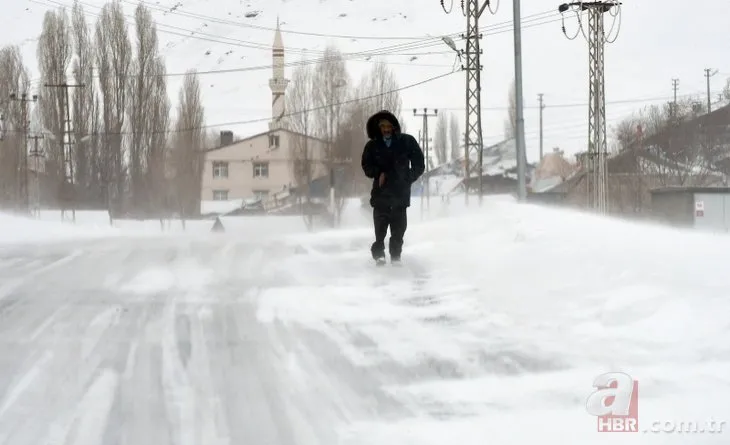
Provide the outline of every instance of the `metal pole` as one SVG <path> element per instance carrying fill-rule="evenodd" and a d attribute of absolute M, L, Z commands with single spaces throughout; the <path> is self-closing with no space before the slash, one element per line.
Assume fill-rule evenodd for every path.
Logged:
<path fill-rule="evenodd" d="M 427 208 L 430 208 L 430 178 L 428 177 L 429 167 L 429 157 L 430 151 L 428 129 L 428 118 L 437 116 L 438 110 L 433 110 L 433 114 L 429 113 L 428 108 L 423 108 L 423 113 L 419 115 L 415 107 L 413 111 L 414 116 L 423 118 L 422 140 L 421 144 L 424 154 L 425 173 L 423 176 L 424 180 L 421 192 L 421 209 L 423 212 L 423 204 L 424 194 L 426 195 L 425 199 L 426 199 Z"/>
<path fill-rule="evenodd" d="M 713 70 L 708 68 L 703 71 L 705 71 L 705 75 L 707 79 L 707 111 L 708 115 L 712 110 L 711 109 L 711 99 L 710 82 L 710 78 L 717 74 L 719 70 L 714 70 L 714 72 L 711 71 Z"/>
<path fill-rule="evenodd" d="M 544 94 L 540 93 L 539 95 L 539 110 L 540 108 L 539 117 L 539 156 L 539 160 L 542 161 L 544 155 L 543 142 L 543 111 L 545 107 L 543 99 Z"/>
<path fill-rule="evenodd" d="M 588 40 L 589 58 L 589 108 L 588 113 L 589 129 L 586 160 L 586 181 L 588 206 L 602 215 L 609 212 L 608 188 L 606 119 L 605 98 L 604 63 L 604 49 L 607 38 L 604 28 L 603 15 L 614 7 L 618 8 L 617 17 L 621 14 L 621 3 L 617 0 L 605 0 L 603 1 L 585 1 L 566 3 L 559 6 L 558 10 L 562 14 L 572 9 L 579 16 L 585 11 L 588 16 L 588 30 L 581 29 Z M 584 26 L 585 20 L 581 20 L 579 26 Z M 563 34 L 568 35 L 563 24 Z"/>
<path fill-rule="evenodd" d="M 26 213 L 30 213 L 29 177 L 28 168 L 29 170 L 28 149 L 28 138 L 29 124 L 27 114 L 27 102 L 37 102 L 38 96 L 33 94 L 29 99 L 27 93 L 22 93 L 19 98 L 15 93 L 11 93 L 9 97 L 11 101 L 16 101 L 20 103 L 23 134 L 23 143 L 19 150 L 18 181 L 18 203 L 17 201 L 18 211 L 24 204 Z"/>
<path fill-rule="evenodd" d="M 425 181 L 426 177 L 422 176 L 421 179 L 420 202 L 420 211 L 421 219 L 423 219 L 424 211 L 424 207 Z M 423 137 L 423 130 L 419 130 L 419 142 L 421 145 L 423 148 L 425 145 Z M 415 114 L 415 108 L 414 110 L 414 116 Z"/>
<path fill-rule="evenodd" d="M 467 26 L 466 33 L 462 36 L 466 41 L 466 47 L 462 54 L 466 57 L 466 62 L 461 68 L 466 71 L 465 97 L 466 101 L 464 145 L 464 180 L 465 202 L 468 206 L 469 198 L 469 180 L 471 176 L 470 154 L 473 149 L 477 150 L 479 181 L 479 198 L 481 203 L 482 192 L 483 168 L 482 158 L 483 154 L 483 140 L 481 124 L 481 72 L 482 66 L 480 62 L 481 51 L 480 42 L 482 35 L 479 31 L 479 18 L 489 6 L 490 13 L 495 14 L 496 10 L 491 9 L 489 0 L 485 0 L 480 4 L 480 0 L 463 0 L 461 4 L 461 11 L 467 20 Z M 442 0 L 441 5 L 447 14 L 452 11 L 446 9 Z"/>
<path fill-rule="evenodd" d="M 516 105 L 516 139 L 517 161 L 518 183 L 518 197 L 521 202 L 526 200 L 526 155 L 523 108 L 522 64 L 520 0 L 513 0 L 514 44 L 515 87 Z"/>
<path fill-rule="evenodd" d="M 43 155 L 38 146 L 38 142 L 40 139 L 44 139 L 44 135 L 35 135 L 29 138 L 34 139 L 34 147 L 30 154 L 34 159 L 35 174 L 33 184 L 34 182 L 34 212 L 37 218 L 40 218 L 40 171 L 40 159 Z"/>

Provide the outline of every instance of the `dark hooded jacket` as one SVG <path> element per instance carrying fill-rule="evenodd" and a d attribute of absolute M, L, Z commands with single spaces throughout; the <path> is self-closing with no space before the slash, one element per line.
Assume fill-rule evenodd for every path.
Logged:
<path fill-rule="evenodd" d="M 399 121 L 393 114 L 387 111 L 380 111 L 369 118 L 366 125 L 366 129 L 369 140 L 364 148 L 362 156 L 362 167 L 366 176 L 373 179 L 370 203 L 374 208 L 405 207 L 410 206 L 411 186 L 423 173 L 425 169 L 424 155 L 415 138 L 408 134 L 402 133 Z M 385 144 L 378 124 L 383 119 L 388 120 L 393 126 L 393 133 L 390 148 Z M 385 181 L 382 187 L 379 186 L 378 180 L 381 173 L 385 173 Z"/>

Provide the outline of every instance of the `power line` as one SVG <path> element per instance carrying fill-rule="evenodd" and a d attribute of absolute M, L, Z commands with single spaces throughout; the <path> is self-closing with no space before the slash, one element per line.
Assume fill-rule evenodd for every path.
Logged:
<path fill-rule="evenodd" d="M 253 42 L 205 33 L 201 31 L 188 29 L 162 23 L 155 23 L 158 33 L 168 34 L 205 41 L 266 51 L 270 51 L 271 47 L 270 43 L 265 43 Z M 439 36 L 434 36 L 407 43 L 396 44 L 385 48 L 392 48 L 393 55 L 413 56 L 411 55 L 423 55 L 423 53 L 397 53 L 396 50 L 407 51 L 432 46 L 441 45 Z M 313 50 L 306 48 L 287 47 L 287 51 L 294 53 L 317 53 L 324 54 L 323 50 Z M 123 14 L 126 24 L 134 25 L 134 17 L 127 14 Z M 84 15 L 99 18 L 101 14 L 84 10 Z M 58 6 L 66 7 L 67 5 L 55 0 L 43 0 Z M 82 2 L 79 2 L 80 5 L 101 10 L 104 8 Z M 159 28 L 163 27 L 185 32 L 184 34 Z M 380 48 L 374 48 L 376 49 L 363 51 L 360 53 L 367 53 L 380 50 Z M 28 0 L 45 6 L 50 6 L 35 0 Z M 448 51 L 443 51 L 438 54 L 443 54 L 448 53 Z M 219 39 L 225 39 L 230 41 L 223 41 Z"/>
<path fill-rule="evenodd" d="M 318 37 L 335 38 L 353 40 L 414 40 L 431 38 L 435 37 L 430 35 L 416 36 L 373 36 L 347 35 L 309 32 L 281 29 L 282 34 L 304 35 Z M 222 19 L 197 13 L 182 11 L 178 7 L 173 11 L 154 5 L 145 5 L 151 9 L 168 12 L 172 14 L 194 18 L 202 19 L 216 23 L 238 27 L 262 30 L 272 32 L 276 31 L 276 28 L 250 24 L 231 20 Z M 525 18 L 530 18 L 551 15 L 556 15 L 554 10 L 547 10 L 545 11 L 525 16 Z M 137 5 L 132 0 L 121 0 L 125 3 Z M 505 21 L 493 25 L 507 24 L 511 24 L 511 21 Z M 460 32 L 446 34 L 453 37 L 460 34 Z"/>
<path fill-rule="evenodd" d="M 376 94 L 351 99 L 332 104 L 314 107 L 284 114 L 281 118 L 284 118 L 327 108 L 331 106 L 337 106 L 350 104 L 372 99 L 413 88 L 447 77 L 456 73 L 458 71 L 450 71 L 445 73 L 438 75 L 394 89 Z M 160 131 L 154 131 L 147 134 L 166 134 L 181 133 L 189 131 L 200 130 L 229 126 L 243 125 L 266 122 L 270 121 L 271 117 L 253 119 L 242 121 L 237 121 L 215 124 L 211 124 L 195 127 L 190 127 L 179 129 Z M 133 133 L 125 132 L 99 132 L 95 133 L 91 133 L 88 135 L 130 135 Z"/>
<path fill-rule="evenodd" d="M 348 60 L 372 62 L 372 57 L 385 56 L 432 55 L 451 53 L 449 51 L 442 51 L 423 53 L 405 53 L 401 51 L 409 51 L 444 46 L 441 36 L 427 37 L 421 41 L 394 45 L 351 53 L 341 53 L 344 59 Z M 188 34 L 183 34 L 159 29 L 160 26 L 169 27 L 189 32 L 200 32 L 158 23 L 158 32 L 217 43 L 229 45 L 247 47 L 261 50 L 270 51 L 270 44 L 242 41 L 225 37 L 220 37 L 242 43 L 227 42 Z M 198 74 L 217 74 L 271 69 L 273 65 L 260 65 L 256 66 L 230 69 L 200 71 Z M 325 62 L 326 58 L 306 60 L 287 63 L 285 67 L 294 67 Z M 501 24 L 486 26 L 485 29 L 495 29 L 495 31 L 484 33 L 484 35 L 494 35 L 513 30 L 509 28 L 497 30 Z M 288 47 L 287 52 L 311 53 L 312 50 Z M 187 73 L 167 73 L 159 75 L 164 77 L 183 76 Z M 527 28 L 552 23 L 558 20 L 551 20 L 546 22 L 535 23 L 531 26 L 524 26 Z M 424 64 L 410 62 L 401 64 L 411 66 L 427 66 Z M 98 17 L 101 15 L 84 10 L 84 15 Z M 54 0 L 44 0 L 60 6 L 66 6 Z M 83 5 L 100 9 L 99 7 L 79 2 Z M 36 0 L 28 0 L 36 3 L 48 6 Z M 390 61 L 386 64 L 392 65 L 399 63 Z M 546 17 L 536 17 L 541 20 Z M 545 15 L 540 13 L 533 16 Z M 524 20 L 525 24 L 531 20 Z M 455 33 L 448 36 L 456 36 Z M 132 18 L 126 14 L 125 17 Z M 323 51 L 313 51 L 323 53 Z"/>
<path fill-rule="evenodd" d="M 257 118 L 249 120 L 206 125 L 201 127 L 188 128 L 176 130 L 158 131 L 150 134 L 169 134 L 201 129 L 216 128 L 230 126 L 245 125 L 264 122 L 268 122 L 271 116 L 264 118 Z M 408 84 L 403 87 L 379 94 L 371 96 L 356 98 L 340 103 L 347 104 L 367 100 L 391 93 L 409 89 L 456 73 L 458 71 L 452 71 L 444 74 L 423 80 L 414 84 Z M 655 97 L 650 97 L 612 101 L 607 101 L 606 104 L 636 104 L 670 100 L 672 96 L 657 96 Z M 551 108 L 574 108 L 588 106 L 587 102 L 569 103 L 550 105 Z M 284 116 L 294 116 L 303 113 L 314 111 L 323 107 L 315 108 L 292 112 Z M 465 107 L 439 107 L 438 110 L 445 111 L 464 111 Z M 482 111 L 503 111 L 508 109 L 508 107 L 482 107 Z M 131 135 L 131 133 L 112 133 L 98 132 L 91 135 Z M 582 124 L 573 124 L 570 126 L 560 128 L 584 128 L 587 123 Z M 546 130 L 556 129 L 558 126 L 547 126 Z M 249 109 L 252 111 L 267 111 L 264 109 Z M 538 105 L 524 108 L 539 109 Z M 687 94 L 678 97 L 689 97 L 693 95 Z M 14 132 L 6 130 L 6 134 Z M 490 135 L 489 138 L 498 137 Z"/>

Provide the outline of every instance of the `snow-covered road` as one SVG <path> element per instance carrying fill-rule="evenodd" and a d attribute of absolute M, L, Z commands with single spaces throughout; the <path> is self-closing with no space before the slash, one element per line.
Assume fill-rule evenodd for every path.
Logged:
<path fill-rule="evenodd" d="M 587 217 L 497 202 L 479 216 L 460 216 L 412 227 L 403 268 L 374 268 L 368 259 L 369 231 L 340 232 L 246 242 L 228 237 L 120 237 L 0 247 L 0 445 L 239 445 L 485 444 L 678 443 L 727 443 L 730 417 L 730 352 L 727 315 L 730 286 L 723 275 L 730 244 L 723 238 L 607 222 Z M 640 381 L 640 430 L 647 431 L 657 422 L 726 421 L 722 433 L 643 432 L 618 436 L 596 432 L 596 420 L 586 412 L 585 403 L 595 376 L 610 371 L 625 371 Z M 595 238 L 595 231 L 613 235 Z M 590 222 L 591 230 L 578 230 Z"/>
<path fill-rule="evenodd" d="M 227 250 L 213 243 L 180 246 L 178 241 L 97 241 L 35 248 L 19 247 L 0 251 L 0 356 L 2 360 L 0 384 L 6 394 L 0 409 L 0 444 L 272 444 L 335 443 L 333 426 L 350 416 L 388 408 L 388 397 L 378 396 L 380 383 L 365 375 L 359 375 L 356 389 L 346 385 L 356 373 L 334 346 L 325 339 L 301 328 L 259 324 L 250 292 L 271 284 L 241 272 L 261 247 L 237 245 Z"/>

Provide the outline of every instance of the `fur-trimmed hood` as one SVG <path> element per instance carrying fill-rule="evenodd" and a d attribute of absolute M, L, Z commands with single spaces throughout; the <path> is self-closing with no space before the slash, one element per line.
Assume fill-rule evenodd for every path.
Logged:
<path fill-rule="evenodd" d="M 384 119 L 389 121 L 393 126 L 393 132 L 395 136 L 401 133 L 401 127 L 399 122 L 395 115 L 385 109 L 376 113 L 369 118 L 366 124 L 366 131 L 369 139 L 374 140 L 381 137 L 381 133 L 379 127 L 379 122 Z"/>

